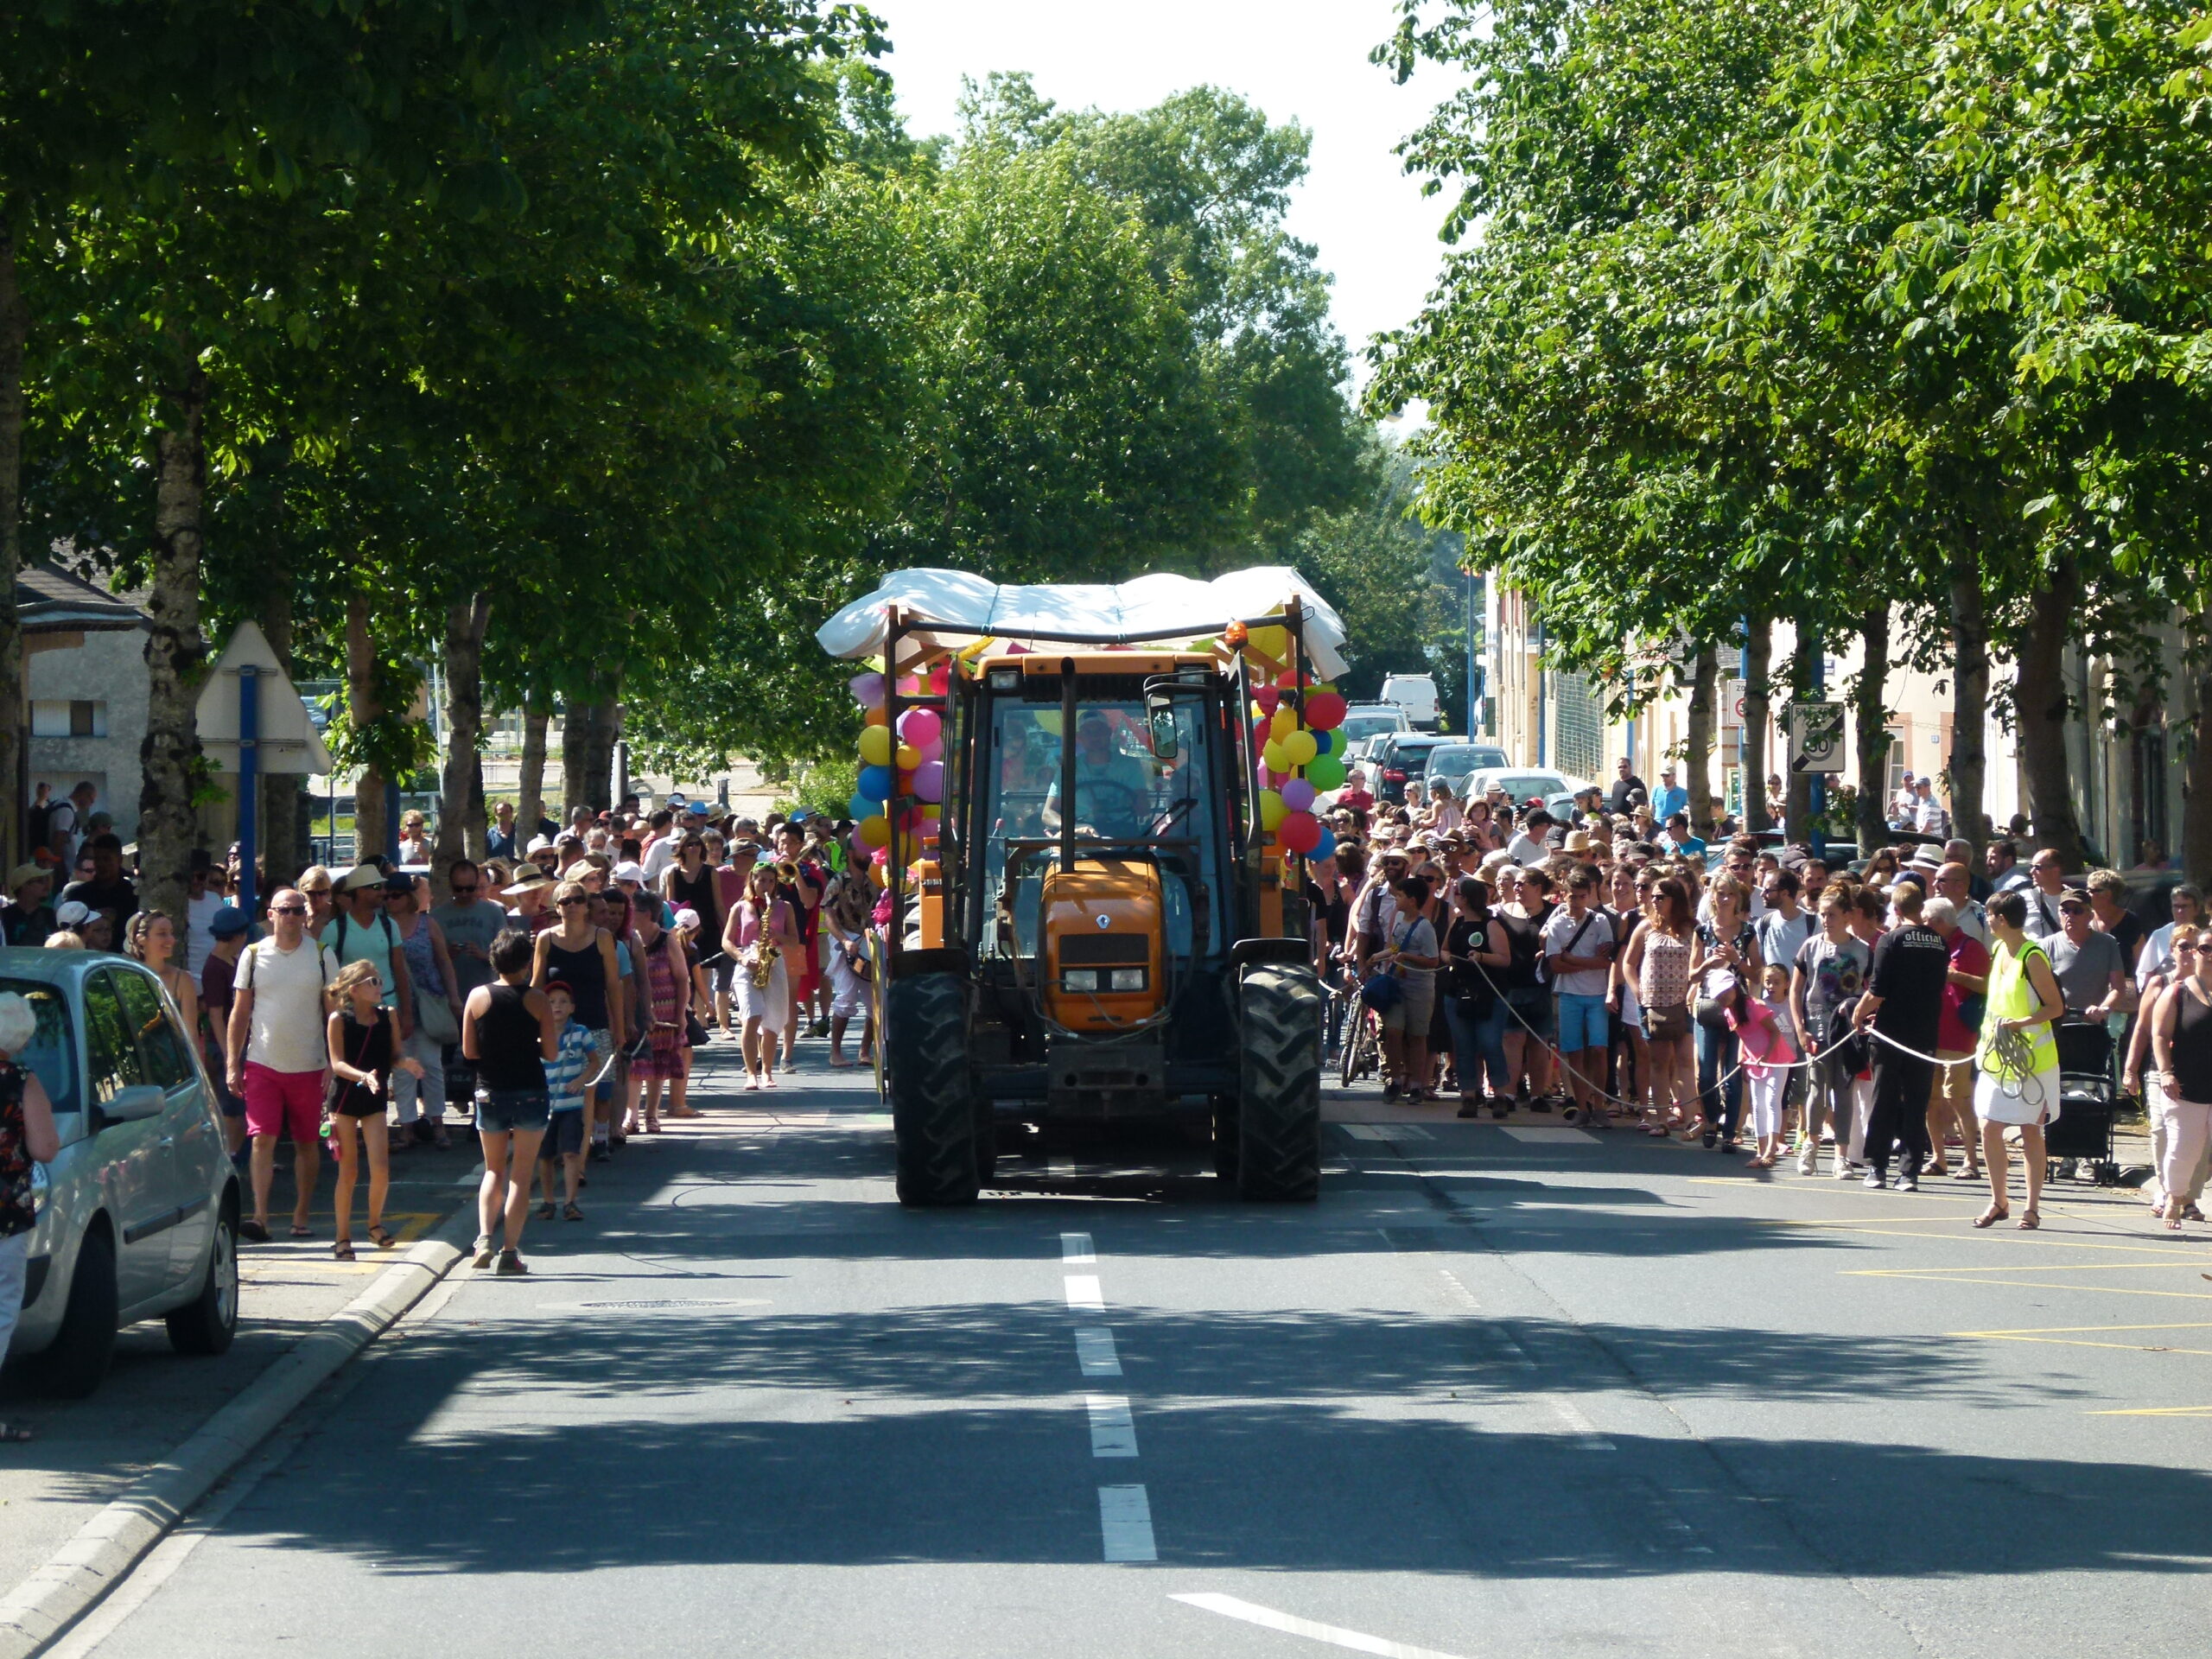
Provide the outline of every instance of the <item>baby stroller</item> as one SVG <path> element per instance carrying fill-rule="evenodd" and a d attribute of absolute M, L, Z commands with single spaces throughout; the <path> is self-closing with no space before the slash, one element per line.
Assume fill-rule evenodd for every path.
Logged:
<path fill-rule="evenodd" d="M 2074 1178 L 2084 1171 L 2099 1185 L 2115 1185 L 2120 1179 L 2113 1140 L 2117 1096 L 2112 1071 L 2114 1045 L 2105 1024 L 2065 1020 L 2052 1028 L 2059 1058 L 2061 1100 L 2057 1118 L 2046 1128 L 2046 1154 L 2056 1178 Z"/>

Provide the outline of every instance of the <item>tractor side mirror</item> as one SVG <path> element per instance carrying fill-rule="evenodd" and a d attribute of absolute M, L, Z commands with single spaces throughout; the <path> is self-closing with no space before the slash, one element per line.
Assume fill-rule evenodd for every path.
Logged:
<path fill-rule="evenodd" d="M 1171 760 L 1177 757 L 1179 744 L 1172 700 L 1165 696 L 1155 694 L 1147 699 L 1152 748 L 1154 758 L 1160 760 Z"/>

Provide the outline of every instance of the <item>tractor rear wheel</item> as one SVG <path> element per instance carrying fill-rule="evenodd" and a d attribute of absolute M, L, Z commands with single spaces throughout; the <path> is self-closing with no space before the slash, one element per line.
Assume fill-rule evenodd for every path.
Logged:
<path fill-rule="evenodd" d="M 1319 1080 L 1324 993 L 1313 969 L 1302 965 L 1265 963 L 1246 969 L 1239 989 L 1242 1087 L 1236 1116 L 1237 1141 L 1236 1173 L 1240 1195 L 1249 1201 L 1312 1201 L 1318 1198 L 1320 1163 Z"/>
<path fill-rule="evenodd" d="M 978 1113 L 967 1054 L 966 982 L 958 975 L 925 972 L 889 982 L 885 1011 L 887 1077 L 896 1144 L 896 1192 L 902 1205 L 932 1206 L 973 1204 L 979 1196 Z"/>

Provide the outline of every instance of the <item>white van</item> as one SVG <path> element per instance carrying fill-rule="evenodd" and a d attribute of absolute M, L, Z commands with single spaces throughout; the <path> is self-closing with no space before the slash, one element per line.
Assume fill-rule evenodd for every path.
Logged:
<path fill-rule="evenodd" d="M 1403 708 L 1413 725 L 1418 729 L 1434 730 L 1439 723 L 1439 699 L 1433 677 L 1427 674 L 1402 674 L 1387 676 L 1381 689 L 1380 701 Z"/>

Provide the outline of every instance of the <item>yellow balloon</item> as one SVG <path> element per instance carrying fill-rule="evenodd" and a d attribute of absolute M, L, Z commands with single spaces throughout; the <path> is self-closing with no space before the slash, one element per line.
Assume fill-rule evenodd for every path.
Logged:
<path fill-rule="evenodd" d="M 1287 703 L 1278 707 L 1270 722 L 1269 728 L 1271 736 L 1280 742 L 1299 729 L 1297 712 Z"/>
<path fill-rule="evenodd" d="M 1272 832 L 1281 824 L 1287 810 L 1279 794 L 1272 789 L 1260 791 L 1258 798 L 1262 826 L 1264 830 Z"/>
<path fill-rule="evenodd" d="M 911 744 L 900 743 L 896 751 L 898 766 L 900 770 L 911 772 L 919 766 L 921 759 L 918 749 Z"/>
<path fill-rule="evenodd" d="M 859 737 L 858 752 L 863 764 L 870 766 L 883 766 L 888 762 L 893 752 L 893 736 L 887 725 L 872 724 L 865 726 Z"/>
<path fill-rule="evenodd" d="M 1291 765 L 1281 743 L 1271 741 L 1263 747 L 1261 757 L 1262 763 L 1270 772 L 1283 773 L 1292 770 Z"/>
<path fill-rule="evenodd" d="M 1318 752 L 1317 741 L 1311 731 L 1299 730 L 1281 741 L 1281 747 L 1292 766 L 1301 766 L 1314 760 Z"/>
<path fill-rule="evenodd" d="M 891 837 L 891 828 L 888 819 L 881 814 L 876 814 L 862 819 L 858 826 L 860 835 L 864 843 L 872 848 L 879 848 L 887 845 Z"/>
<path fill-rule="evenodd" d="M 874 884 L 879 887 L 888 887 L 888 874 L 887 868 L 871 863 L 868 868 L 869 875 Z"/>

